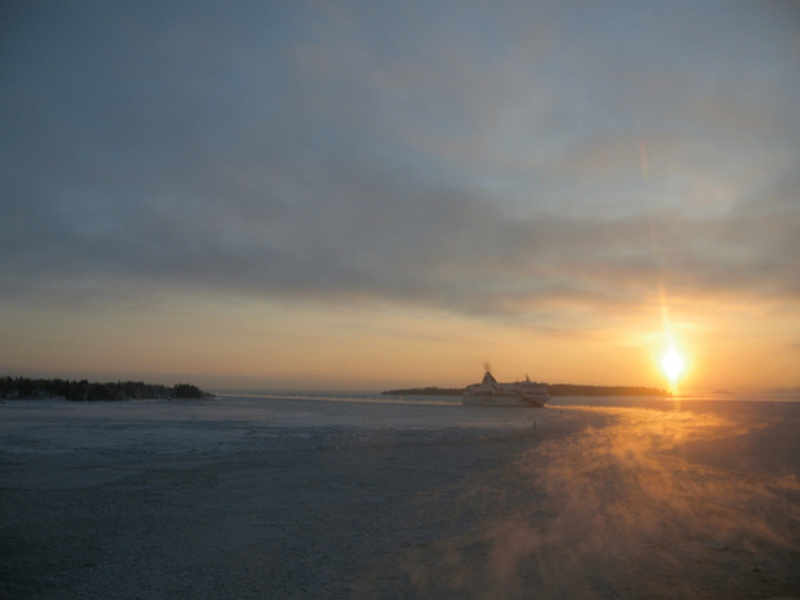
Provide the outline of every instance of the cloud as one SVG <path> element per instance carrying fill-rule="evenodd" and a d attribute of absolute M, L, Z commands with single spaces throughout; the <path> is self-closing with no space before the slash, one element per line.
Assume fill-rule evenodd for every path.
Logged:
<path fill-rule="evenodd" d="M 790 112 L 799 87 L 786 57 L 768 71 L 741 68 L 737 58 L 765 65 L 775 44 L 755 43 L 745 52 L 737 49 L 750 34 L 723 18 L 708 55 L 691 50 L 706 31 L 671 16 L 656 30 L 652 15 L 623 11 L 643 32 L 621 38 L 615 28 L 592 28 L 569 11 L 548 10 L 531 15 L 523 4 L 497 19 L 482 38 L 485 14 L 431 15 L 428 8 L 412 6 L 402 18 L 379 11 L 365 16 L 343 3 L 321 16 L 309 7 L 270 16 L 238 9 L 221 17 L 205 6 L 190 15 L 166 6 L 154 14 L 119 15 L 113 8 L 88 15 L 62 15 L 65 24 L 46 42 L 47 15 L 32 15 L 8 45 L 10 59 L 1 76 L 12 92 L 2 101 L 6 113 L 15 115 L 3 146 L 0 246 L 7 262 L 0 277 L 0 302 L 79 303 L 121 288 L 144 298 L 166 290 L 319 300 L 373 298 L 434 306 L 467 313 L 517 317 L 564 302 L 604 308 L 637 304 L 662 285 L 681 294 L 770 297 L 796 302 L 800 284 L 790 259 L 798 254 L 800 219 L 794 179 L 783 174 L 797 161 L 798 133 Z M 712 210 L 694 209 L 711 189 L 724 197 Z M 650 153 L 649 179 L 643 181 L 640 151 L 643 142 Z M 682 49 L 664 33 L 676 28 L 688 36 Z M 623 43 L 642 50 L 609 62 Z M 267 34 L 254 24 L 281 23 Z M 762 14 L 760 27 L 779 27 Z M 666 37 L 642 43 L 655 30 Z M 665 68 L 654 81 L 652 63 Z M 749 136 L 733 133 L 735 121 Z M 787 32 L 773 30 L 780 45 Z M 42 43 L 23 43 L 26 34 Z M 713 18 L 701 9 L 700 22 Z M 414 45 L 403 42 L 412 30 Z"/>
<path fill-rule="evenodd" d="M 700 220 L 674 214 L 649 215 L 612 219 L 548 216 L 524 219 L 507 216 L 470 190 L 455 190 L 403 179 L 400 175 L 335 163 L 302 172 L 263 174 L 268 183 L 256 190 L 224 170 L 201 171 L 190 189 L 159 198 L 110 203 L 95 192 L 43 206 L 21 207 L 4 225 L 3 247 L 9 261 L 0 288 L 6 296 L 40 292 L 42 284 L 62 283 L 66 294 L 74 282 L 91 279 L 104 286 L 128 281 L 146 291 L 160 286 L 191 290 L 320 298 L 362 296 L 431 304 L 468 312 L 514 314 L 535 310 L 539 301 L 563 300 L 600 305 L 640 303 L 662 285 L 677 294 L 722 295 L 748 294 L 797 301 L 800 278 L 790 259 L 800 253 L 800 211 L 781 197 L 770 210 L 768 204 L 732 211 L 724 217 Z"/>

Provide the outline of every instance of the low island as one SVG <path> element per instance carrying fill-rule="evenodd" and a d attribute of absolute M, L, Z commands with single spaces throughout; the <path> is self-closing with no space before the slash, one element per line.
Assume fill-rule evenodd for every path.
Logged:
<path fill-rule="evenodd" d="M 595 397 L 606 396 L 670 396 L 669 392 L 662 389 L 636 386 L 604 386 L 569 384 L 544 384 L 550 396 L 591 396 Z M 381 393 L 387 395 L 416 395 L 439 396 L 462 396 L 465 388 L 452 388 L 429 386 L 412 388 L 386 390 Z"/>
<path fill-rule="evenodd" d="M 86 380 L 52 379 L 38 379 L 8 376 L 0 378 L 0 399 L 62 398 L 71 401 L 117 401 L 141 399 L 187 399 L 213 397 L 213 395 L 187 383 L 180 383 L 173 386 L 146 383 L 138 381 L 90 382 Z"/>

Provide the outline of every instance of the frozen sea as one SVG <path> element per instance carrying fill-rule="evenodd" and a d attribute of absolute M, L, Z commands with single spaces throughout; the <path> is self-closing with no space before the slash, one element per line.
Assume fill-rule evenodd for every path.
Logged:
<path fill-rule="evenodd" d="M 0 404 L 0 597 L 19 598 L 530 598 L 763 598 L 800 595 L 800 403 L 707 399 L 557 398 L 545 409 L 462 407 L 456 398 L 326 394 L 273 394 L 184 401 L 136 401 L 112 403 L 71 403 L 57 400 L 9 401 Z"/>

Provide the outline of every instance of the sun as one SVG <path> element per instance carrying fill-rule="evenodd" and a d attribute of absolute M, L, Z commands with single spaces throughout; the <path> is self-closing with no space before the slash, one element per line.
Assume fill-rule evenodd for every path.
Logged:
<path fill-rule="evenodd" d="M 661 366 L 663 371 L 674 390 L 679 379 L 685 369 L 686 364 L 684 359 L 672 343 L 671 344 L 661 359 Z"/>

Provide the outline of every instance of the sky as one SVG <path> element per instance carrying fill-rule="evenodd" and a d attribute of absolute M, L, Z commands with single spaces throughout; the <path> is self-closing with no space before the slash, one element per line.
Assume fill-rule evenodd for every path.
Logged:
<path fill-rule="evenodd" d="M 376 389 L 406 385 L 462 385 L 479 380 L 487 360 L 498 378 L 580 383 L 665 386 L 658 359 L 672 343 L 686 359 L 685 389 L 800 386 L 800 9 L 792 1 L 708 2 L 216 2 L 5 2 L 0 27 L 0 338 L 0 372 L 34 375 L 103 378 L 187 379 L 213 388 Z"/>

